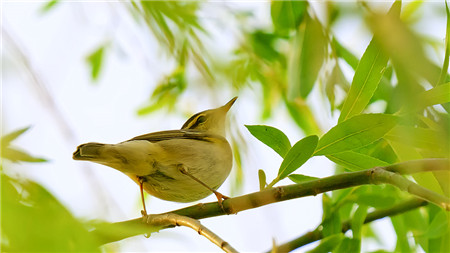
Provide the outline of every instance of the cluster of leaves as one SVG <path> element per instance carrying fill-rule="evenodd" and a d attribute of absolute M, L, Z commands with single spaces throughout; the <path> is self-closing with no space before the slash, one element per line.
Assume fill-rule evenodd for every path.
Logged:
<path fill-rule="evenodd" d="M 278 64 L 286 67 L 286 55 L 277 52 L 273 43 L 265 43 L 266 49 L 262 52 L 260 47 L 253 47 L 252 56 L 262 59 L 254 69 L 266 69 L 287 71 L 281 94 L 294 119 L 298 116 L 306 120 L 311 119 L 309 114 L 302 114 L 305 110 L 293 110 L 291 105 L 298 100 L 302 105 L 315 84 L 322 65 L 331 60 L 336 61 L 331 75 L 326 75 L 325 90 L 332 109 L 338 108 L 340 112 L 338 124 L 320 137 L 312 134 L 300 140 L 292 146 L 284 133 L 273 127 L 261 125 L 246 126 L 251 134 L 278 153 L 283 159 L 276 177 L 268 184 L 264 170 L 259 170 L 260 188 L 271 187 L 288 176 L 296 184 L 316 178 L 293 173 L 313 156 L 325 156 L 340 168 L 337 172 L 344 170 L 356 171 L 416 159 L 436 157 L 449 157 L 449 118 L 450 86 L 448 75 L 450 16 L 447 8 L 447 32 L 443 68 L 439 67 L 427 58 L 422 45 L 423 40 L 412 32 L 400 17 L 401 2 L 395 2 L 387 14 L 370 14 L 366 20 L 374 35 L 360 60 L 334 38 L 329 29 L 323 26 L 308 10 L 308 2 L 273 1 L 271 7 L 275 31 L 270 37 L 280 39 L 292 38 L 295 71 L 292 67 L 277 68 Z M 311 252 L 355 252 L 360 250 L 362 236 L 374 236 L 373 232 L 361 228 L 369 209 L 386 208 L 405 198 L 405 194 L 386 186 L 364 186 L 323 195 L 323 221 L 321 225 L 325 239 Z M 392 218 L 392 222 L 398 237 L 396 250 L 403 252 L 412 252 L 419 246 L 427 252 L 448 251 L 450 244 L 447 239 L 450 234 L 449 218 L 445 211 L 430 205 L 421 212 L 417 210 Z M 448 172 L 440 173 L 421 173 L 413 177 L 416 182 L 446 196 L 450 195 L 450 176 Z M 341 59 L 354 69 L 353 80 L 348 88 L 337 61 Z M 367 107 L 376 100 L 384 100 L 387 105 L 383 113 L 365 114 Z M 347 94 L 341 104 L 335 104 L 334 91 L 338 84 Z M 342 234 L 342 222 L 351 218 L 352 237 Z M 263 71 L 256 75 L 262 86 L 272 85 Z M 315 133 L 303 122 L 297 120 L 298 125 L 307 133 Z M 406 237 L 411 231 L 414 236 L 414 244 Z M 269 76 L 283 77 L 284 73 L 269 74 Z M 326 58 L 327 49 L 331 49 L 330 58 Z M 290 33 L 290 29 L 297 29 L 296 33 Z M 279 63 L 273 65 L 274 58 Z M 273 95 L 273 90 L 266 95 Z"/>

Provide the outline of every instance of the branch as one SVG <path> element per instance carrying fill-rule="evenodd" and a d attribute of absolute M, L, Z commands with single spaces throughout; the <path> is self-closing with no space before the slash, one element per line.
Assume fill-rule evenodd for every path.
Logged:
<path fill-rule="evenodd" d="M 164 214 L 147 216 L 146 223 L 151 226 L 161 227 L 162 228 L 166 228 L 176 226 L 185 226 L 193 229 L 201 235 L 205 236 L 209 240 L 218 246 L 226 252 L 231 253 L 236 253 L 237 251 L 229 244 L 214 233 L 204 226 L 197 220 L 192 218 L 171 213 Z"/>
<path fill-rule="evenodd" d="M 430 202 L 442 207 L 448 211 L 450 208 L 450 199 L 418 185 L 410 181 L 391 171 L 398 170 L 399 173 L 406 174 L 409 172 L 405 165 L 411 165 L 411 173 L 441 170 L 450 171 L 450 164 L 448 159 L 425 159 L 409 162 L 355 172 L 344 173 L 303 183 L 277 187 L 245 195 L 224 200 L 222 209 L 217 202 L 212 202 L 204 204 L 199 204 L 185 208 L 168 212 L 197 219 L 201 219 L 228 214 L 235 214 L 241 211 L 251 209 L 270 204 L 287 200 L 309 196 L 314 196 L 321 193 L 340 189 L 369 184 L 377 184 L 388 183 Z M 100 244 L 103 244 L 124 239 L 132 236 L 160 230 L 142 223 L 142 219 L 139 218 L 127 221 L 101 225 L 91 232 L 94 236 L 98 238 Z M 424 170 L 419 170 L 419 166 Z M 421 164 L 421 166 L 414 165 Z"/>
<path fill-rule="evenodd" d="M 388 209 L 377 210 L 368 214 L 364 220 L 364 224 L 366 224 L 385 217 L 397 215 L 428 204 L 428 202 L 424 200 L 414 198 L 396 205 Z M 313 242 L 323 239 L 324 238 L 320 225 L 315 230 L 308 232 L 301 236 L 293 240 L 278 246 L 274 249 L 269 251 L 280 252 L 289 252 L 296 249 Z M 351 220 L 348 220 L 342 223 L 342 233 L 344 233 L 350 229 L 351 229 Z"/>

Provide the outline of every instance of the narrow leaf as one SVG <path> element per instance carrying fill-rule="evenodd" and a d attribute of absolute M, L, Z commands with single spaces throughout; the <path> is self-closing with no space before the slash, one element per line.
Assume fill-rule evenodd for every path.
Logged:
<path fill-rule="evenodd" d="M 10 142 L 14 140 L 24 133 L 25 132 L 30 129 L 30 126 L 23 128 L 10 133 L 5 135 L 1 137 L 1 146 L 2 148 L 6 148 L 10 143 Z"/>
<path fill-rule="evenodd" d="M 49 1 L 42 6 L 40 10 L 41 13 L 45 13 L 49 11 L 55 7 L 60 1 L 61 0 L 51 0 Z"/>
<path fill-rule="evenodd" d="M 352 53 L 346 48 L 338 41 L 337 42 L 336 38 L 333 38 L 332 43 L 332 45 L 338 57 L 341 58 L 355 70 L 356 70 L 357 67 L 359 63 L 359 59 Z"/>
<path fill-rule="evenodd" d="M 374 38 L 381 48 L 390 58 L 397 69 L 401 69 L 407 71 L 408 74 L 417 79 L 417 75 L 426 79 L 431 85 L 435 85 L 438 81 L 440 73 L 440 68 L 435 68 L 434 64 L 429 60 L 422 44 L 423 39 L 421 39 L 400 19 L 399 15 L 401 7 L 401 3 L 397 0 L 387 15 L 374 15 L 368 19 L 368 23 L 374 34 Z"/>
<path fill-rule="evenodd" d="M 315 134 L 304 138 L 296 143 L 289 151 L 283 161 L 281 165 L 277 176 L 280 180 L 286 177 L 297 169 L 305 163 L 313 154 L 318 142 L 318 138 Z"/>
<path fill-rule="evenodd" d="M 47 162 L 47 160 L 43 158 L 35 157 L 27 153 L 20 150 L 10 148 L 7 148 L 3 149 L 1 154 L 2 158 L 8 159 L 9 160 L 13 162 Z"/>
<path fill-rule="evenodd" d="M 264 171 L 260 169 L 261 170 L 258 170 L 259 185 L 260 189 L 261 190 L 265 189 L 266 183 L 267 185 L 266 180 L 266 175 Z"/>
<path fill-rule="evenodd" d="M 341 253 L 356 252 L 360 252 L 361 244 L 361 240 L 359 239 L 357 239 L 345 237 L 338 246 L 333 252 L 334 253 Z"/>
<path fill-rule="evenodd" d="M 397 117 L 385 114 L 365 114 L 361 115 L 358 115 L 340 123 L 331 129 L 321 137 L 314 155 L 328 155 L 347 151 L 365 146 L 381 138 L 394 127 L 397 121 Z"/>
<path fill-rule="evenodd" d="M 290 30 L 296 29 L 300 23 L 306 10 L 307 4 L 309 2 L 303 1 L 271 1 L 271 14 L 272 22 L 277 33 L 283 35 L 289 35 Z"/>
<path fill-rule="evenodd" d="M 383 161 L 371 156 L 363 154 L 353 151 L 347 151 L 328 155 L 327 156 L 328 159 L 344 167 L 349 170 L 354 171 L 358 171 L 368 169 L 379 166 L 386 166 L 390 164 L 384 161 Z"/>
<path fill-rule="evenodd" d="M 252 135 L 265 144 L 271 148 L 276 152 L 283 158 L 285 157 L 291 147 L 290 141 L 284 133 L 280 130 L 276 128 L 268 126 L 262 125 L 245 125 Z"/>
<path fill-rule="evenodd" d="M 420 94 L 418 99 L 415 101 L 417 101 L 424 107 L 438 104 L 442 104 L 450 102 L 450 83 L 444 83 L 446 84 L 439 85 Z"/>
<path fill-rule="evenodd" d="M 362 232 L 361 232 L 364 221 L 367 215 L 368 207 L 369 206 L 364 205 L 360 205 L 353 216 L 352 220 L 351 221 L 351 226 L 353 233 L 353 238 L 356 239 L 361 239 Z"/>
<path fill-rule="evenodd" d="M 383 53 L 373 39 L 372 40 L 364 53 L 355 72 L 350 90 L 342 108 L 341 114 L 338 121 L 341 122 L 353 116 L 361 113 L 365 109 L 376 90 L 386 68 L 388 59 Z"/>
<path fill-rule="evenodd" d="M 306 252 L 309 253 L 315 253 L 330 252 L 345 238 L 343 234 L 341 233 L 337 234 L 335 234 L 327 237 L 321 240 L 320 244 L 315 248 L 309 251 Z"/>
<path fill-rule="evenodd" d="M 448 73 L 449 62 L 450 52 L 450 12 L 449 10 L 447 1 L 445 1 L 447 18 L 446 32 L 445 43 L 445 53 L 443 66 L 441 70 L 441 71 L 437 85 L 444 83 L 447 77 Z"/>
<path fill-rule="evenodd" d="M 320 178 L 308 176 L 300 174 L 292 174 L 288 176 L 289 179 L 293 181 L 293 182 L 299 184 L 297 183 L 302 183 L 308 181 L 319 179 Z"/>
<path fill-rule="evenodd" d="M 306 98 L 311 91 L 317 78 L 322 65 L 325 58 L 327 46 L 327 42 L 322 26 L 318 20 L 306 14 L 306 26 L 303 40 L 300 62 L 297 63 L 300 68 L 299 70 L 300 76 L 299 80 L 300 94 L 301 97 Z"/>
<path fill-rule="evenodd" d="M 101 46 L 98 48 L 93 52 L 86 58 L 91 70 L 91 76 L 94 81 L 95 81 L 98 79 L 101 68 L 103 64 L 103 58 L 104 54 L 105 46 Z"/>

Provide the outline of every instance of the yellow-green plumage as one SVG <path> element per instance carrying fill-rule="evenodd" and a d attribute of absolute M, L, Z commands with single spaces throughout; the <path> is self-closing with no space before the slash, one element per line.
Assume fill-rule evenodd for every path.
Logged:
<path fill-rule="evenodd" d="M 125 173 L 137 183 L 141 180 L 145 191 L 152 195 L 161 199 L 178 202 L 192 202 L 209 196 L 212 192 L 204 186 L 181 172 L 180 167 L 196 178 L 215 190 L 223 183 L 230 173 L 232 165 L 232 152 L 229 144 L 224 136 L 225 120 L 227 112 L 237 98 L 234 98 L 224 106 L 214 109 L 205 111 L 194 115 L 183 125 L 183 129 L 157 132 L 139 136 L 127 141 L 115 144 L 86 143 L 79 146 L 72 156 L 76 160 L 82 160 L 91 161 L 111 167 Z"/>

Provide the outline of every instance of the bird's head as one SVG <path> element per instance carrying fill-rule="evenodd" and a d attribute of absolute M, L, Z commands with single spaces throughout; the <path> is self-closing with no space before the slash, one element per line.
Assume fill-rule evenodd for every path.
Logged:
<path fill-rule="evenodd" d="M 215 109 L 212 109 L 200 112 L 190 117 L 184 124 L 181 129 L 185 129 L 200 130 L 206 131 L 223 136 L 225 135 L 225 123 L 226 115 L 229 110 L 234 103 L 238 97 L 234 97 L 234 98 L 224 105 Z"/>

